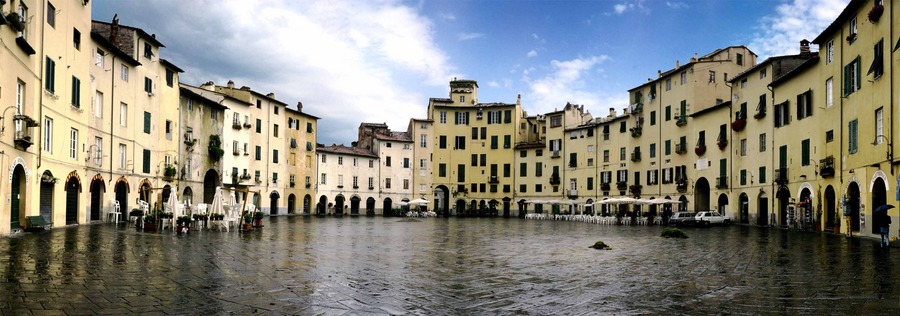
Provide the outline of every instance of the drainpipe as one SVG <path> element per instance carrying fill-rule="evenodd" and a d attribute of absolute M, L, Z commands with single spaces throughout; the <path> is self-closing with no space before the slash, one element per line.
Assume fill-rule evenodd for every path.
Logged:
<path fill-rule="evenodd" d="M 43 130 L 40 128 L 38 128 L 38 133 L 39 137 L 37 138 L 38 144 L 37 153 L 38 157 L 37 164 L 35 168 L 35 171 L 41 167 L 43 146 Z M 44 52 L 46 44 L 44 40 L 45 38 L 45 33 L 44 31 L 45 27 L 45 23 L 40 19 L 41 29 L 41 56 L 47 57 Z M 39 93 L 38 116 L 37 121 L 40 122 L 43 116 L 43 98 L 44 92 Z M 40 70 L 40 74 L 43 75 L 46 61 L 41 63 Z M 46 16 L 46 4 L 42 8 L 42 13 L 41 17 Z M 40 78 L 47 79 L 42 77 Z"/>
<path fill-rule="evenodd" d="M 111 80 L 110 91 L 111 89 L 110 114 L 110 128 L 109 132 L 110 136 L 109 167 L 109 182 L 113 181 L 114 155 L 114 140 L 115 136 L 114 129 L 115 114 L 114 116 L 115 104 L 115 72 L 114 70 L 116 62 L 115 55 L 113 55 L 111 61 L 112 63 L 110 72 Z"/>
<path fill-rule="evenodd" d="M 777 189 L 776 182 L 772 180 L 772 189 L 771 194 L 773 195 L 769 199 L 769 210 L 768 219 L 769 223 L 765 223 L 767 224 L 774 222 L 772 221 L 778 222 L 775 220 L 776 214 L 776 207 Z M 776 165 L 775 162 L 776 155 L 775 152 L 775 130 L 773 126 L 771 134 L 771 140 L 767 141 L 772 145 L 770 147 L 772 155 L 772 166 Z M 775 115 L 775 92 L 771 85 L 767 85 L 767 89 L 771 92 L 771 97 L 772 115 Z M 773 120 L 775 119 L 773 116 Z"/>

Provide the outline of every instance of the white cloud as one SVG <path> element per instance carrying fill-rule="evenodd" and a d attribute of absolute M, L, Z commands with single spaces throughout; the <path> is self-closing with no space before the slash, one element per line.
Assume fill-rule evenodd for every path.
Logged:
<path fill-rule="evenodd" d="M 574 59 L 566 61 L 553 60 L 550 64 L 552 72 L 544 77 L 533 80 L 525 73 L 522 80 L 527 84 L 529 91 L 522 96 L 529 102 L 527 107 L 529 112 L 546 113 L 562 107 L 568 102 L 585 105 L 589 109 L 599 109 L 611 107 L 621 108 L 627 105 L 628 98 L 624 93 L 614 95 L 602 93 L 587 85 L 589 78 L 584 78 L 597 72 L 597 66 L 609 60 L 609 56 L 601 55 Z"/>
<path fill-rule="evenodd" d="M 627 11 L 632 8 L 633 8 L 633 3 L 632 5 L 626 4 L 615 4 L 613 8 L 614 8 L 614 12 L 617 14 L 621 14 Z"/>
<path fill-rule="evenodd" d="M 482 33 L 460 33 L 458 36 L 458 40 L 461 41 L 465 41 L 484 37 L 486 35 Z"/>
<path fill-rule="evenodd" d="M 452 21 L 456 20 L 456 16 L 451 13 L 441 13 L 439 16 L 440 19 L 446 21 Z"/>
<path fill-rule="evenodd" d="M 774 14 L 761 18 L 759 24 L 760 31 L 756 33 L 750 41 L 749 48 L 759 55 L 761 59 L 773 56 L 793 54 L 799 54 L 799 42 L 803 39 L 812 40 L 836 18 L 847 4 L 845 0 L 795 0 L 791 2 L 778 5 Z"/>
<path fill-rule="evenodd" d="M 637 10 L 642 11 L 646 13 L 649 12 L 647 8 L 645 8 L 643 4 L 644 0 L 637 0 L 632 2 L 624 2 L 613 5 L 613 13 L 620 15 L 625 13 L 629 11 Z"/>
<path fill-rule="evenodd" d="M 537 56 L 537 52 L 534 50 L 532 50 L 527 53 L 527 57 L 533 57 Z"/>
<path fill-rule="evenodd" d="M 495 88 L 500 86 L 498 82 L 496 81 L 490 81 L 488 84 L 489 87 L 493 87 Z"/>
<path fill-rule="evenodd" d="M 267 0 L 248 6 L 246 1 L 222 1 L 213 6 L 201 1 L 159 0 L 151 6 L 122 5 L 118 10 L 132 10 L 120 14 L 123 24 L 143 27 L 156 34 L 167 47 L 161 52 L 162 56 L 185 67 L 184 82 L 194 84 L 212 80 L 221 85 L 232 79 L 239 86 L 245 85 L 263 93 L 274 91 L 278 99 L 292 105 L 302 100 L 305 112 L 321 117 L 319 142 L 348 143 L 356 138 L 355 128 L 361 122 L 386 122 L 394 129 L 405 129 L 411 112 L 424 114 L 421 101 L 428 98 L 419 92 L 430 86 L 443 86 L 452 76 L 458 76 L 446 53 L 437 46 L 431 21 L 414 8 L 394 1 L 377 2 L 341 0 L 296 3 L 292 1 Z"/>
<path fill-rule="evenodd" d="M 670 8 L 674 9 L 678 9 L 689 8 L 689 5 L 684 2 L 677 1 L 675 2 L 668 1 L 664 4 Z"/>

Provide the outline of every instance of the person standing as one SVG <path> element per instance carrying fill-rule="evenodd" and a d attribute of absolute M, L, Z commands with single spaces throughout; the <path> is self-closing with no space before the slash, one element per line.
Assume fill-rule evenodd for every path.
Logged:
<path fill-rule="evenodd" d="M 881 243 L 882 247 L 889 247 L 890 245 L 889 233 L 891 224 L 891 217 L 889 216 L 887 211 L 883 211 L 885 212 L 881 212 L 880 216 L 882 217 L 879 222 L 880 222 L 880 229 Z"/>

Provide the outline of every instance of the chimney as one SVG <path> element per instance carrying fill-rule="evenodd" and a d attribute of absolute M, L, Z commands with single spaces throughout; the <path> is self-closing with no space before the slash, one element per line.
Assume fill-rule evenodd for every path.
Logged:
<path fill-rule="evenodd" d="M 521 105 L 521 94 L 518 94 L 517 97 L 516 105 Z"/>
<path fill-rule="evenodd" d="M 609 117 L 612 118 L 616 117 L 616 111 L 614 107 L 610 107 L 609 113 Z"/>
<path fill-rule="evenodd" d="M 676 60 L 676 64 L 675 67 L 676 69 L 680 67 L 680 61 L 678 60 Z"/>
<path fill-rule="evenodd" d="M 207 81 L 200 86 L 201 89 L 204 89 L 210 91 L 214 91 L 215 87 L 215 85 L 213 81 Z"/>
<path fill-rule="evenodd" d="M 303 106 L 302 102 L 298 101 L 297 104 L 297 108 L 299 112 L 302 112 Z"/>
<path fill-rule="evenodd" d="M 234 82 L 231 80 L 230 79 L 227 83 L 227 88 L 232 89 L 234 89 Z"/>
<path fill-rule="evenodd" d="M 275 94 L 272 92 L 269 93 L 265 95 L 269 98 L 274 99 L 275 99 Z"/>
<path fill-rule="evenodd" d="M 658 73 L 658 77 L 661 77 L 661 70 L 658 70 L 657 73 Z"/>
<path fill-rule="evenodd" d="M 805 39 L 804 39 L 800 41 L 800 56 L 803 58 L 809 58 L 810 56 L 810 52 L 809 41 Z"/>
<path fill-rule="evenodd" d="M 110 30 L 109 41 L 114 44 L 117 36 L 119 25 L 119 19 L 117 18 L 117 14 L 114 14 L 111 25 Z"/>
<path fill-rule="evenodd" d="M 695 52 L 694 56 L 691 58 L 691 62 L 695 62 L 698 61 L 698 54 Z"/>

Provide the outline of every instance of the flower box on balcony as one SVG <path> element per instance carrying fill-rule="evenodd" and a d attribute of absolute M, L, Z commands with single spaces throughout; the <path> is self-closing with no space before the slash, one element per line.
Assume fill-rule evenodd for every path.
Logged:
<path fill-rule="evenodd" d="M 695 147 L 695 153 L 699 156 L 703 155 L 704 154 L 706 150 L 706 146 L 704 145 L 699 145 Z"/>
<path fill-rule="evenodd" d="M 732 130 L 738 132 L 743 130 L 746 126 L 746 119 L 742 118 L 740 118 L 731 123 L 731 126 Z"/>
<path fill-rule="evenodd" d="M 874 23 L 877 22 L 880 18 L 884 11 L 884 6 L 881 4 L 877 4 L 872 7 L 868 14 L 868 20 Z"/>
<path fill-rule="evenodd" d="M 717 142 L 717 146 L 718 146 L 720 150 L 724 150 L 727 146 L 728 145 L 728 141 L 723 139 L 718 141 Z"/>

